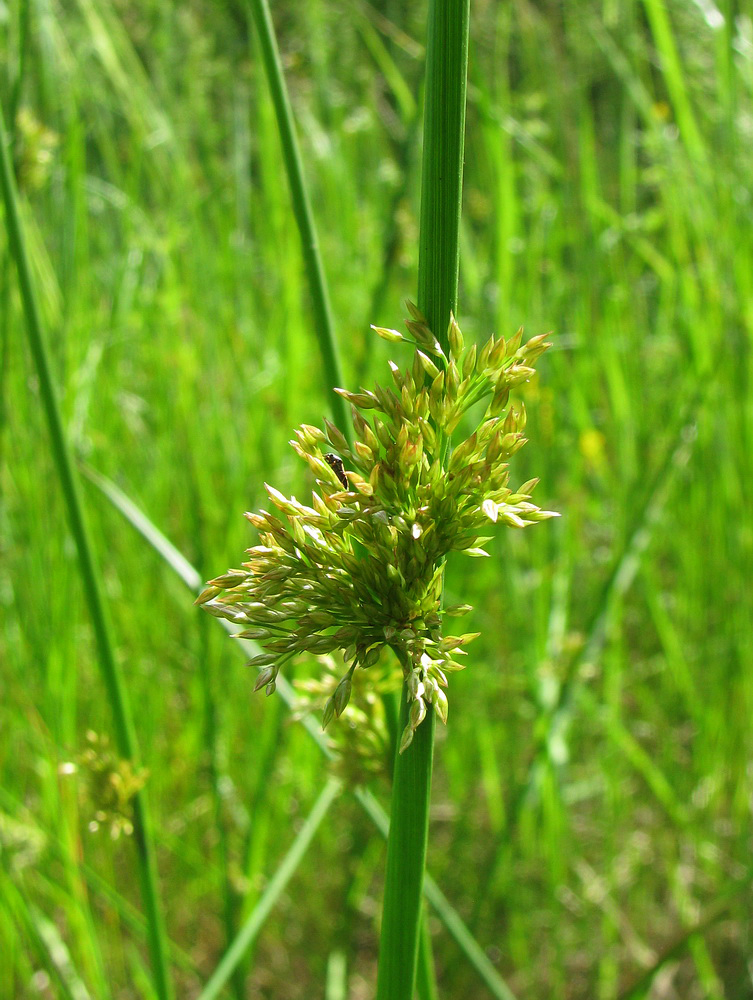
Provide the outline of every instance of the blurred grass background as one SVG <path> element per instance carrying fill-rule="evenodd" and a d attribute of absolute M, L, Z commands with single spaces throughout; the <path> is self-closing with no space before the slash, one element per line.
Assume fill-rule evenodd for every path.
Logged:
<path fill-rule="evenodd" d="M 587 0 L 583 3 L 473 2 L 459 317 L 466 339 L 554 330 L 555 347 L 525 391 L 531 443 L 516 460 L 513 480 L 541 476 L 538 502 L 562 511 L 561 521 L 494 539 L 491 560 L 451 563 L 447 599 L 476 605 L 463 627 L 481 629 L 466 672 L 452 677 L 450 723 L 438 743 L 428 867 L 519 1000 L 635 997 L 742 1000 L 753 997 L 751 810 L 753 787 L 752 555 L 753 401 L 753 209 L 749 167 L 753 122 L 753 11 L 735 0 Z M 305 497 L 310 483 L 286 442 L 297 422 L 319 423 L 329 411 L 273 110 L 244 3 L 154 0 L 8 0 L 0 6 L 0 99 L 11 127 L 26 230 L 70 440 L 78 456 L 119 484 L 207 578 L 236 563 L 254 537 L 241 513 L 264 503 L 263 481 Z M 89 830 L 96 808 L 64 765 L 85 753 L 89 730 L 105 737 L 112 728 L 24 331 L 16 282 L 3 232 L 0 241 L 0 849 L 0 997 L 152 997 L 131 843 Z M 169 569 L 96 489 L 85 495 L 146 766 L 178 997 L 197 996 L 225 948 L 225 929 L 253 907 L 325 782 L 325 763 L 278 698 L 251 697 L 252 678 L 226 635 L 198 611 Z M 407 360 L 368 333 L 369 322 L 397 327 L 416 285 L 420 120 L 425 4 L 309 2 L 275 5 L 274 17 L 304 154 L 348 386 L 386 380 L 386 359 Z M 337 800 L 227 996 L 368 998 L 373 984 L 385 846 L 351 798 Z M 489 995 L 438 921 L 431 926 L 441 996 Z"/>

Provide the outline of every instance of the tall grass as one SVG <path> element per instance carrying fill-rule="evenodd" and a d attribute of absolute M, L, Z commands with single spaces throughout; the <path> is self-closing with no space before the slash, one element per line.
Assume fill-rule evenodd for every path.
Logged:
<path fill-rule="evenodd" d="M 564 514 L 555 531 L 497 540 L 486 566 L 450 566 L 448 603 L 469 599 L 483 633 L 466 672 L 453 679 L 452 729 L 437 741 L 428 869 L 474 934 L 465 952 L 434 918 L 429 920 L 440 996 L 479 993 L 484 960 L 516 997 L 747 997 L 750 884 L 751 546 L 745 485 L 751 480 L 751 355 L 753 244 L 747 162 L 753 83 L 750 17 L 740 8 L 607 2 L 473 5 L 459 306 L 465 336 L 554 329 L 557 345 L 526 395 L 533 444 L 514 470 L 524 480 L 529 463 Z M 0 101 L 11 125 L 30 261 L 71 449 L 122 487 L 205 576 L 250 543 L 240 511 L 261 505 L 264 479 L 304 497 L 307 490 L 286 443 L 293 424 L 318 421 L 332 403 L 322 392 L 307 282 L 262 61 L 249 36 L 245 6 L 85 1 L 63 8 L 10 2 L 0 28 Z M 13 270 L 7 267 L 0 320 L 0 595 L 3 643 L 0 652 L 0 844 L 0 996 L 154 995 L 131 847 L 87 828 L 94 815 L 79 778 L 58 771 L 84 749 L 86 729 L 110 733 L 110 714 L 50 453 Z M 197 997 L 226 952 L 226 886 L 237 898 L 236 929 L 251 916 L 324 786 L 320 751 L 274 700 L 250 699 L 248 674 L 224 636 L 204 631 L 163 561 L 94 490 L 84 496 L 145 764 L 177 994 Z M 424 9 L 388 3 L 345 9 L 318 0 L 275 8 L 275 25 L 306 167 L 346 381 L 382 379 L 387 350 L 365 346 L 368 322 L 396 326 L 418 269 L 419 160 L 412 120 L 423 63 Z M 354 799 L 338 797 L 241 965 L 246 991 L 295 999 L 343 981 L 353 995 L 374 978 L 384 843 Z"/>

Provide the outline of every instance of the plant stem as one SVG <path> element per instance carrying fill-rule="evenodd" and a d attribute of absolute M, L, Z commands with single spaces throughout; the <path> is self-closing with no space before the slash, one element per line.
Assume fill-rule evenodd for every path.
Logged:
<path fill-rule="evenodd" d="M 47 353 L 36 294 L 27 253 L 8 148 L 4 118 L 0 107 L 0 185 L 5 206 L 5 218 L 10 252 L 16 262 L 29 342 L 39 381 L 39 389 L 50 432 L 52 455 L 60 482 L 77 551 L 80 571 L 99 653 L 99 663 L 113 714 L 116 743 L 120 756 L 139 764 L 134 724 L 122 673 L 116 658 L 97 565 L 81 500 L 77 472 L 69 451 Z M 160 1000 L 169 1000 L 173 995 L 169 969 L 167 939 L 158 897 L 157 874 L 151 827 L 144 790 L 133 796 L 134 840 L 136 844 L 142 894 L 147 920 L 149 942 L 156 992 Z"/>
<path fill-rule="evenodd" d="M 418 305 L 446 354 L 448 353 L 447 332 L 450 312 L 456 312 L 459 262 L 459 233 L 462 198 L 469 12 L 469 0 L 430 0 L 427 49 L 426 88 L 419 246 Z"/>
<path fill-rule="evenodd" d="M 459 255 L 458 239 L 461 209 L 469 14 L 469 0 L 431 0 L 429 5 L 419 254 L 418 305 L 443 348 L 448 354 L 447 331 L 450 313 L 456 311 Z M 405 754 L 396 754 L 376 1000 L 412 1000 L 422 916 L 421 900 L 427 844 L 435 714 L 430 707 Z M 402 687 L 401 730 L 408 723 L 409 709 L 406 685 Z"/>
<path fill-rule="evenodd" d="M 324 379 L 327 390 L 344 385 L 330 307 L 326 280 L 319 248 L 317 233 L 304 178 L 302 162 L 297 140 L 293 116 L 283 73 L 273 24 L 267 0 L 247 0 L 258 32 L 266 75 L 276 115 L 284 162 L 291 193 L 292 205 L 301 238 L 304 262 L 313 308 L 315 330 L 324 367 Z M 329 392 L 334 420 L 339 429 L 351 440 L 352 428 L 345 399 L 336 394 Z"/>
<path fill-rule="evenodd" d="M 425 719 L 417 729 L 412 744 L 403 754 L 396 753 L 392 794 L 392 804 L 387 854 L 384 907 L 380 941 L 377 993 L 377 1000 L 412 1000 L 415 979 L 420 931 L 422 919 L 422 892 L 428 834 L 428 816 L 432 772 L 435 714 L 429 706 Z M 404 686 L 401 706 L 400 731 L 408 724 L 410 705 Z"/>

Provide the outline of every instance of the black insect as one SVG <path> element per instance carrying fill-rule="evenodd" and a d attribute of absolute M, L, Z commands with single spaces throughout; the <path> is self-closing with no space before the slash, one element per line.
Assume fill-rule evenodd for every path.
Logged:
<path fill-rule="evenodd" d="M 324 455 L 324 459 L 333 470 L 345 490 L 349 489 L 349 484 L 345 474 L 343 460 L 333 453 L 328 453 Z"/>

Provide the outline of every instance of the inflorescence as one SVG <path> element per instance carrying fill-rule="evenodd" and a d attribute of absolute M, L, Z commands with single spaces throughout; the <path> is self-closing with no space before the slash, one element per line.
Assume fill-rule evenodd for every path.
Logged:
<path fill-rule="evenodd" d="M 411 704 L 409 721 L 401 737 L 400 752 L 408 747 L 430 704 L 447 721 L 447 673 L 462 668 L 463 647 L 479 633 L 445 636 L 442 618 L 465 614 L 471 606 L 441 607 L 445 557 L 454 550 L 485 557 L 483 533 L 494 523 L 520 528 L 558 515 L 530 502 L 535 478 L 514 491 L 508 487 L 508 459 L 524 445 L 525 409 L 522 402 L 510 404 L 510 390 L 531 378 L 535 361 L 549 346 L 542 334 L 522 344 L 522 330 L 509 340 L 492 338 L 478 351 L 475 344 L 465 350 L 461 330 L 451 316 L 446 355 L 417 308 L 410 304 L 409 338 L 394 330 L 372 327 L 385 341 L 415 344 L 412 368 L 404 372 L 390 361 L 395 388 L 337 392 L 351 404 L 354 445 L 327 419 L 325 429 L 302 425 L 290 445 L 312 470 L 317 484 L 310 507 L 265 485 L 274 510 L 244 515 L 260 531 L 260 543 L 249 550 L 246 564 L 210 581 L 196 603 L 242 627 L 239 636 L 258 641 L 265 651 L 249 661 L 260 670 L 254 689 L 273 693 L 279 670 L 288 659 L 300 653 L 319 655 L 340 650 L 349 668 L 325 706 L 323 726 L 342 713 L 351 697 L 353 671 L 374 665 L 388 646 L 400 661 Z M 490 401 L 476 430 L 451 450 L 450 438 L 466 411 L 485 398 Z"/>

